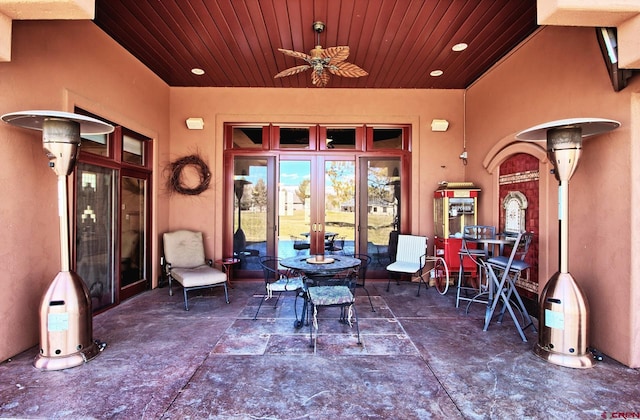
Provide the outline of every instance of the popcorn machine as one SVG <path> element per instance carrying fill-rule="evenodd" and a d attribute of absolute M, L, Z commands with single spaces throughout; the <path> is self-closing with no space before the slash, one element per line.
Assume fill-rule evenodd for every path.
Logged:
<path fill-rule="evenodd" d="M 480 189 L 475 187 L 472 182 L 443 182 L 439 188 L 434 192 L 435 255 L 444 258 L 450 272 L 460 272 L 459 250 L 461 249 L 464 226 L 477 225 L 477 200 Z M 464 271 L 475 272 L 475 263 L 469 259 L 464 259 Z"/>

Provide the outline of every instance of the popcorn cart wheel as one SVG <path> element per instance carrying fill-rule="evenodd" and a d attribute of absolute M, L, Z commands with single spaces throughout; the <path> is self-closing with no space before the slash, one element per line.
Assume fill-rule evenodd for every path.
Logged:
<path fill-rule="evenodd" d="M 450 279 L 448 267 L 445 260 L 442 256 L 445 251 L 434 246 L 434 256 L 427 256 L 426 261 L 426 267 L 429 272 L 429 276 L 437 290 L 441 295 L 445 295 L 448 291 Z"/>

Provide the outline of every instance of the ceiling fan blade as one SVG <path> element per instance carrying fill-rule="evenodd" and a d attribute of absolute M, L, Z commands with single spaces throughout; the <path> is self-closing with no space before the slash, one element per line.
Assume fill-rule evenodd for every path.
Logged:
<path fill-rule="evenodd" d="M 319 71 L 314 71 L 311 76 L 312 82 L 313 85 L 317 87 L 325 87 L 328 83 L 329 79 L 329 75 L 328 73 L 324 71 L 318 72 Z"/>
<path fill-rule="evenodd" d="M 307 61 L 311 59 L 311 58 L 308 54 L 301 52 L 290 50 L 278 48 L 278 50 L 286 55 L 292 56 L 293 57 L 302 59 Z"/>
<path fill-rule="evenodd" d="M 338 63 L 346 60 L 349 55 L 350 51 L 349 46 L 336 46 L 334 47 L 330 47 L 322 51 L 322 57 L 330 58 L 332 63 Z"/>
<path fill-rule="evenodd" d="M 354 64 L 347 62 L 343 62 L 335 63 L 331 62 L 326 68 L 333 74 L 343 77 L 350 77 L 352 78 L 366 76 L 369 74 L 366 71 Z"/>
<path fill-rule="evenodd" d="M 300 66 L 293 67 L 280 72 L 273 77 L 277 78 L 289 76 L 297 74 L 307 70 L 311 68 L 311 66 L 309 65 L 298 65 Z"/>

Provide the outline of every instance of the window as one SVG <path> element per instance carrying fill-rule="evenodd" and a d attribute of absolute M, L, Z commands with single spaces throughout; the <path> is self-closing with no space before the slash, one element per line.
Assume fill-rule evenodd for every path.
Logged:
<path fill-rule="evenodd" d="M 262 149 L 263 145 L 263 126 L 251 126 L 249 127 L 235 127 L 231 130 L 232 138 L 231 144 L 234 149 Z"/>
<path fill-rule="evenodd" d="M 75 171 L 75 246 L 74 253 L 76 270 L 89 289 L 93 311 L 100 311 L 117 304 L 122 300 L 148 289 L 150 284 L 148 276 L 151 272 L 149 238 L 150 216 L 150 198 L 148 192 L 151 175 L 151 139 L 115 124 L 115 132 L 105 135 L 82 135 L 79 161 Z M 76 108 L 77 113 L 104 121 L 104 119 Z"/>
<path fill-rule="evenodd" d="M 127 134 L 123 134 L 122 139 L 122 161 L 125 162 L 141 166 L 145 166 L 145 139 L 137 138 L 132 135 Z"/>
<path fill-rule="evenodd" d="M 109 150 L 110 142 L 109 144 L 110 134 L 104 134 L 100 135 L 81 135 L 81 151 L 107 157 L 109 156 Z"/>
<path fill-rule="evenodd" d="M 382 149 L 403 149 L 403 128 L 380 128 L 374 127 L 372 130 L 371 148 L 375 150 Z"/>

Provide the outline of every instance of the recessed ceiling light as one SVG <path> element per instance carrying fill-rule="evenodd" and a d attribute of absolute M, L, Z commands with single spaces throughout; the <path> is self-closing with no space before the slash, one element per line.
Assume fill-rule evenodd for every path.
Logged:
<path fill-rule="evenodd" d="M 443 72 L 442 70 L 434 70 L 430 72 L 430 73 L 431 76 L 436 77 L 440 76 L 444 73 Z"/>
<path fill-rule="evenodd" d="M 205 74 L 205 71 L 203 69 L 199 68 L 193 68 L 192 67 L 191 72 L 196 75 L 201 75 Z"/>
<path fill-rule="evenodd" d="M 452 48 L 453 51 L 459 52 L 464 50 L 469 46 L 465 43 L 457 43 L 459 44 L 455 44 Z"/>

